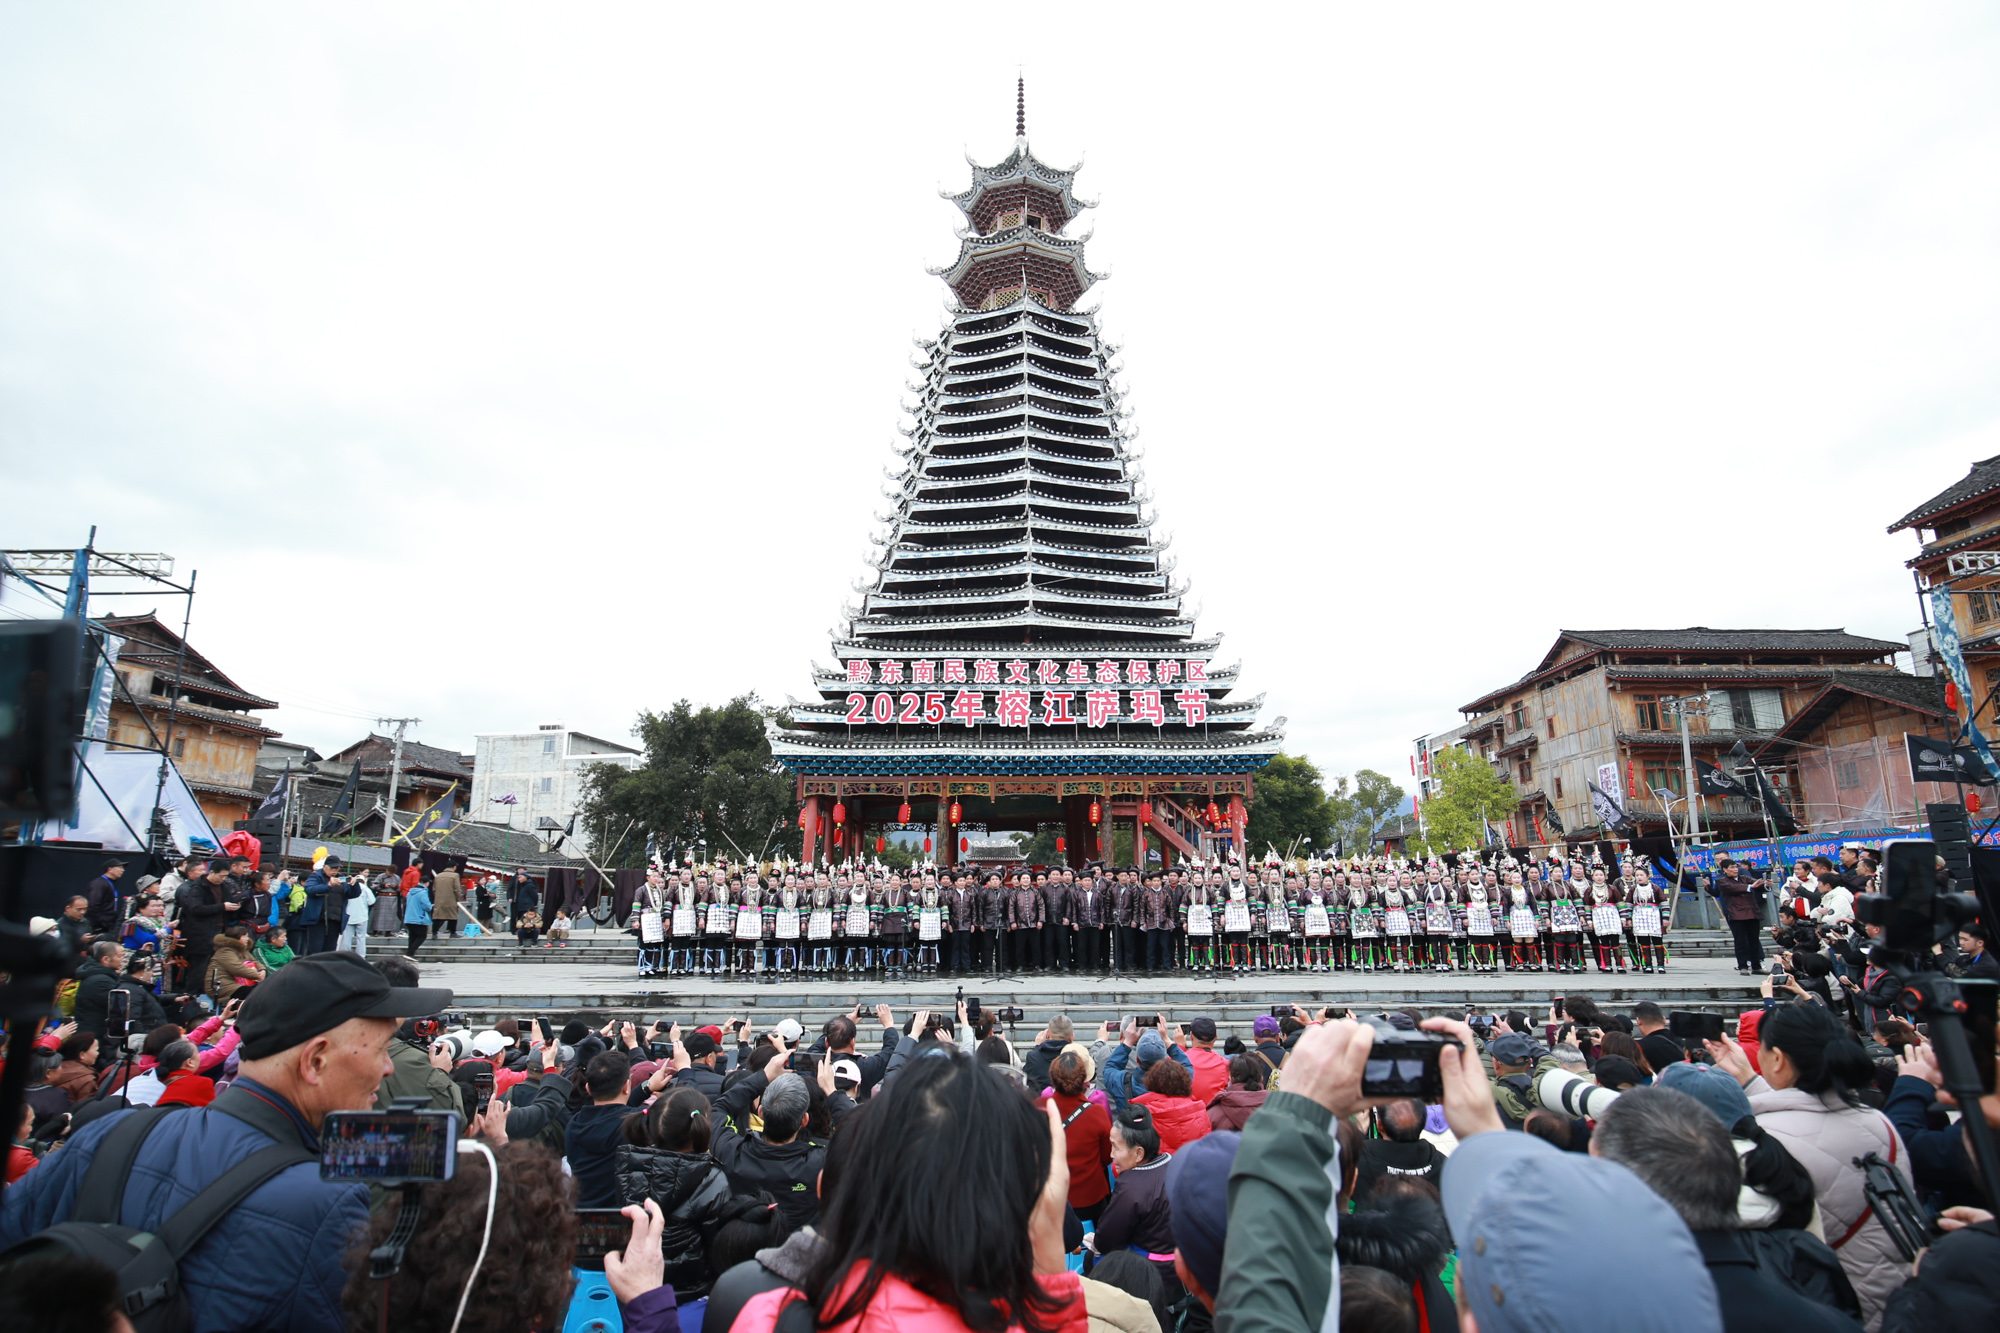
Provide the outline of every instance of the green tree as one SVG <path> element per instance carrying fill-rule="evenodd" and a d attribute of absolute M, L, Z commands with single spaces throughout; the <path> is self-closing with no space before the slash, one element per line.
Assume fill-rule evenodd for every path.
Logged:
<path fill-rule="evenodd" d="M 1456 746 L 1441 752 L 1432 759 L 1432 772 L 1440 784 L 1437 793 L 1423 805 L 1424 841 L 1427 851 L 1436 852 L 1474 849 L 1487 844 L 1487 821 L 1502 821 L 1512 815 L 1519 802 L 1514 787 L 1487 762 Z"/>
<path fill-rule="evenodd" d="M 1338 802 L 1346 799 L 1344 779 L 1338 782 L 1335 797 L 1326 791 L 1320 771 L 1306 756 L 1291 756 L 1280 753 L 1258 772 L 1246 826 L 1246 857 L 1261 856 L 1268 845 L 1282 854 L 1304 855 L 1311 851 L 1330 851 L 1333 844 L 1333 830 L 1340 812 Z"/>
<path fill-rule="evenodd" d="M 672 843 L 687 851 L 706 840 L 708 856 L 767 858 L 776 853 L 796 813 L 793 781 L 774 761 L 764 728 L 771 711 L 752 694 L 736 697 L 723 706 L 695 708 L 684 699 L 664 713 L 642 712 L 633 730 L 644 746 L 645 760 L 636 770 L 599 762 L 585 767 L 581 825 L 607 829 L 613 839 L 630 824 L 636 825 L 618 859 L 622 865 L 640 864 L 649 835 L 664 849 Z"/>
<path fill-rule="evenodd" d="M 1374 770 L 1362 769 L 1355 776 L 1352 793 L 1344 796 L 1344 815 L 1337 830 L 1344 854 L 1353 857 L 1372 854 L 1372 837 L 1376 829 L 1400 807 L 1405 795 L 1403 789 L 1390 778 Z"/>

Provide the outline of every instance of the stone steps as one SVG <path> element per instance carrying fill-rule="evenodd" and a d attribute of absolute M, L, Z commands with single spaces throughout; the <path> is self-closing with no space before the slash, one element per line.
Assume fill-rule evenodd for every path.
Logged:
<path fill-rule="evenodd" d="M 473 940 L 451 938 L 427 940 L 418 956 L 427 963 L 476 962 L 507 962 L 530 966 L 550 964 L 603 963 L 631 964 L 635 959 L 635 942 L 632 936 L 612 931 L 590 932 L 578 932 L 563 948 L 535 946 L 524 948 L 510 935 L 485 935 Z M 1731 938 L 1723 931 L 1675 931 L 1666 937 L 1670 955 L 1677 958 L 1733 958 Z M 397 947 L 401 937 L 372 936 L 383 947 Z"/>
<path fill-rule="evenodd" d="M 1357 977 L 1354 985 L 1329 984 L 1329 978 L 1290 974 L 1249 980 L 1239 986 L 1180 979 L 1115 978 L 1095 985 L 1059 986 L 1047 978 L 1004 979 L 969 989 L 985 1008 L 1018 1007 L 1023 1013 L 1013 1028 L 1025 1040 L 1057 1013 L 1068 1013 L 1079 1028 L 1137 1013 L 1163 1013 L 1170 1022 L 1184 1022 L 1197 1015 L 1213 1016 L 1222 1030 L 1247 1037 L 1253 1018 L 1269 1013 L 1274 993 L 1293 1003 L 1381 1010 L 1414 1006 L 1427 1014 L 1462 1015 L 1470 1004 L 1483 1012 L 1521 1009 L 1540 1023 L 1552 992 L 1586 994 L 1607 1010 L 1624 1011 L 1640 999 L 1653 999 L 1665 1007 L 1732 1014 L 1760 1003 L 1753 987 L 1738 982 L 1675 981 L 1671 975 L 1612 976 L 1606 984 L 1594 975 L 1528 973 L 1463 979 L 1467 983 L 1417 991 L 1396 986 L 1393 976 Z M 458 992 L 453 1003 L 479 1025 L 532 1015 L 604 1021 L 615 1015 L 706 1022 L 743 1014 L 762 1026 L 792 1016 L 812 1030 L 862 1000 L 864 1038 L 879 1030 L 870 1016 L 874 1005 L 888 1003 L 900 1022 L 917 1009 L 951 1010 L 957 986 L 947 977 L 920 989 L 895 982 L 841 987 L 823 981 L 768 985 L 702 982 L 624 994 L 591 992 L 587 985 L 551 986 L 547 993 L 495 995 Z"/>

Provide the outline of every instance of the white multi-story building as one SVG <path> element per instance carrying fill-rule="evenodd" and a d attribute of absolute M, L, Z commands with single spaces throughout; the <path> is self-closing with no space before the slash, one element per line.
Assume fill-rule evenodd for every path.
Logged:
<path fill-rule="evenodd" d="M 538 829 L 544 817 L 564 827 L 577 810 L 582 796 L 583 768 L 591 763 L 612 763 L 629 769 L 638 767 L 643 757 L 635 748 L 573 730 L 560 722 L 540 724 L 533 731 L 477 734 L 475 771 L 472 783 L 470 818 L 526 830 Z M 576 837 L 588 845 L 590 831 L 578 827 Z"/>

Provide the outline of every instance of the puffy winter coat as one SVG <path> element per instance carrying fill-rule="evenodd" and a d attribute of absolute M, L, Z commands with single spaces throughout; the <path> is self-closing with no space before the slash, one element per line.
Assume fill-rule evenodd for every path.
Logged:
<path fill-rule="evenodd" d="M 663 1149 L 620 1145 L 617 1150 L 615 1172 L 620 1205 L 637 1204 L 650 1197 L 657 1202 L 666 1220 L 662 1234 L 666 1282 L 674 1287 L 678 1300 L 684 1303 L 705 1296 L 712 1286 L 704 1249 L 731 1197 L 726 1175 L 708 1155 L 680 1153 Z"/>
<path fill-rule="evenodd" d="M 817 1181 L 827 1156 L 827 1144 L 803 1131 L 786 1144 L 772 1144 L 760 1134 L 747 1132 L 750 1105 L 769 1086 L 762 1071 L 755 1071 L 736 1084 L 717 1102 L 711 1153 L 724 1170 L 734 1191 L 745 1194 L 767 1191 L 778 1203 L 787 1222 L 795 1227 L 812 1224 L 818 1217 Z"/>
<path fill-rule="evenodd" d="M 1176 1152 L 1184 1145 L 1207 1135 L 1211 1129 L 1206 1106 L 1190 1097 L 1173 1097 L 1151 1091 L 1132 1098 L 1132 1104 L 1150 1108 L 1160 1138 L 1162 1151 L 1168 1153 Z"/>
<path fill-rule="evenodd" d="M 197 1333 L 343 1333 L 340 1296 L 347 1277 L 341 1261 L 352 1235 L 367 1223 L 368 1194 L 364 1187 L 320 1180 L 317 1138 L 298 1126 L 279 1095 L 240 1077 L 209 1106 L 173 1111 L 152 1129 L 138 1155 L 124 1191 L 121 1224 L 150 1231 L 236 1163 L 276 1141 L 297 1142 L 315 1158 L 286 1168 L 254 1191 L 188 1252 L 179 1269 Z M 103 1116 L 76 1132 L 67 1146 L 6 1191 L 0 1210 L 0 1249 L 69 1217 L 81 1182 L 105 1134 L 134 1110 Z M 245 1256 L 282 1255 L 283 1263 L 245 1262 Z"/>
<path fill-rule="evenodd" d="M 1877 1110 L 1849 1105 L 1830 1095 L 1812 1094 L 1797 1088 L 1773 1089 L 1758 1075 L 1745 1088 L 1758 1124 L 1781 1143 L 1812 1177 L 1827 1243 L 1835 1249 L 1861 1303 L 1869 1330 L 1878 1328 L 1886 1299 L 1908 1278 L 1908 1268 L 1864 1196 L 1865 1174 L 1853 1161 L 1870 1152 L 1878 1153 L 1908 1178 L 1907 1149 L 1889 1119 Z"/>
<path fill-rule="evenodd" d="M 213 956 L 203 989 L 220 1001 L 226 1001 L 244 984 L 262 980 L 264 974 L 253 958 L 248 940 L 240 940 L 218 933 L 213 939 Z"/>
<path fill-rule="evenodd" d="M 1207 1106 L 1207 1118 L 1212 1129 L 1220 1131 L 1242 1130 L 1250 1117 L 1263 1104 L 1270 1094 L 1264 1089 L 1250 1090 L 1239 1087 L 1228 1087 Z"/>

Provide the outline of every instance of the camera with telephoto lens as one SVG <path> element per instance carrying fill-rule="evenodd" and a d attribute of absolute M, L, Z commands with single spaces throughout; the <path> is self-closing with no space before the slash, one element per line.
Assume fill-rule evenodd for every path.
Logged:
<path fill-rule="evenodd" d="M 1548 1070 L 1535 1078 L 1534 1091 L 1542 1106 L 1571 1119 L 1598 1119 L 1619 1095 L 1617 1091 L 1603 1087 L 1594 1081 L 1558 1068 Z"/>
<path fill-rule="evenodd" d="M 1366 1059 L 1361 1089 L 1364 1096 L 1375 1097 L 1415 1098 L 1428 1102 L 1438 1102 L 1444 1097 L 1439 1057 L 1445 1045 L 1463 1049 L 1458 1039 L 1422 1030 L 1406 1031 L 1393 1027 L 1387 1021 L 1371 1017 L 1363 1020 L 1374 1029 L 1374 1041 Z"/>

